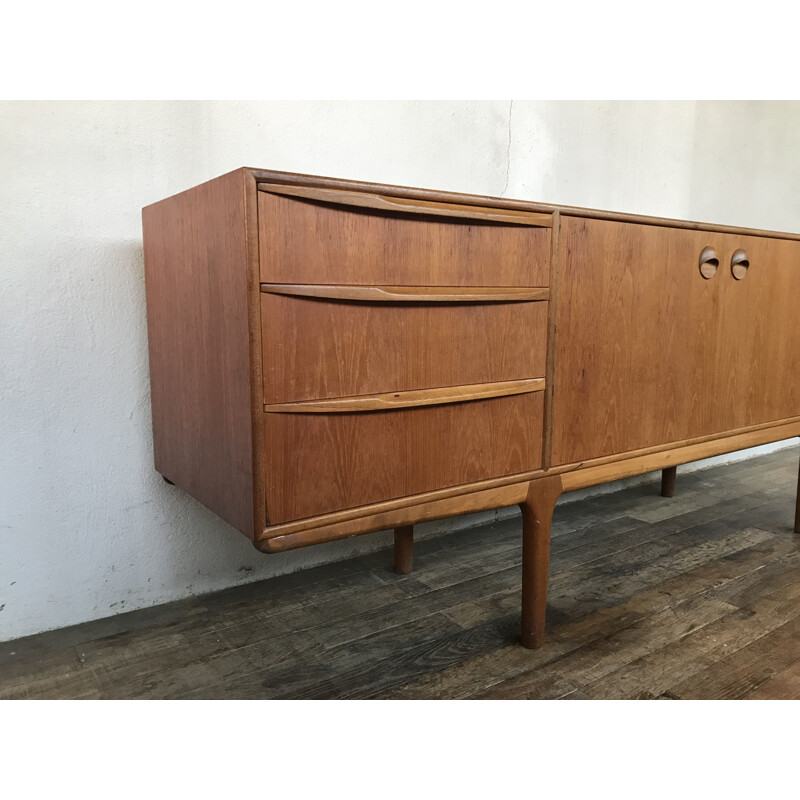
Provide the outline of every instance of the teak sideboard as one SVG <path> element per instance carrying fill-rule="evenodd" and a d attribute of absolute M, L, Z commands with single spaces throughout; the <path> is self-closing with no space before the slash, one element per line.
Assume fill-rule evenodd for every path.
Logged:
<path fill-rule="evenodd" d="M 394 527 L 396 569 L 411 569 L 413 523 L 518 504 L 523 518 L 522 644 L 535 648 L 543 642 L 551 516 L 561 493 L 660 468 L 663 494 L 672 495 L 677 464 L 800 435 L 800 236 L 795 235 L 243 168 L 144 208 L 143 223 L 155 468 L 270 553 Z"/>

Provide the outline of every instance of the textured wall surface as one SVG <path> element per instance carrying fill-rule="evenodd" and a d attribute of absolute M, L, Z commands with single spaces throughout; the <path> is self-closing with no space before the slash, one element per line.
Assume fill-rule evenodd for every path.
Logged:
<path fill-rule="evenodd" d="M 380 534 L 273 556 L 257 554 L 247 540 L 179 490 L 164 484 L 152 467 L 140 207 L 242 165 L 777 229 L 800 231 L 800 103 L 653 103 L 501 102 L 226 102 L 0 103 L 0 577 L 0 641 L 290 571 L 388 544 L 388 535 Z M 426 534 L 487 518 L 481 516 L 424 525 Z"/>

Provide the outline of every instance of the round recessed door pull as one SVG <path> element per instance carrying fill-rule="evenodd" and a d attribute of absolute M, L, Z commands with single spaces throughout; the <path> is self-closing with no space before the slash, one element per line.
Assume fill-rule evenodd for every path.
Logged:
<path fill-rule="evenodd" d="M 733 276 L 736 280 L 742 280 L 746 275 L 750 264 L 746 252 L 742 249 L 737 249 L 733 254 L 731 261 L 731 269 Z"/>
<path fill-rule="evenodd" d="M 710 279 L 714 277 L 719 266 L 719 256 L 717 252 L 714 248 L 707 246 L 701 252 L 699 260 L 699 267 L 701 275 L 706 279 Z"/>

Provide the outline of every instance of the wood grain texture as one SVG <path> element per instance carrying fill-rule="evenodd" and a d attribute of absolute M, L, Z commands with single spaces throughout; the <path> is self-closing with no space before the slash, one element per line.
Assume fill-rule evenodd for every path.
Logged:
<path fill-rule="evenodd" d="M 800 317 L 795 310 L 800 291 L 800 247 L 796 242 L 761 239 L 562 217 L 561 236 L 565 253 L 560 284 L 554 389 L 553 464 L 565 464 L 788 418 L 800 414 L 800 391 L 792 378 L 800 369 Z M 712 245 L 727 260 L 737 245 L 745 244 L 752 264 L 746 281 L 736 281 L 724 270 L 711 280 L 704 280 L 697 270 L 698 253 Z"/>
<path fill-rule="evenodd" d="M 271 523 L 278 523 L 442 488 L 537 469 L 541 464 L 542 392 L 443 406 L 362 413 L 318 415 L 266 414 L 265 439 L 268 467 L 267 499 Z"/>
<path fill-rule="evenodd" d="M 359 304 L 262 294 L 264 401 L 269 404 L 525 379 L 541 378 L 545 371 L 547 303 L 432 305 Z"/>
<path fill-rule="evenodd" d="M 251 539 L 265 517 L 254 519 L 254 462 L 251 399 L 250 324 L 248 318 L 248 247 L 245 173 L 239 170 L 147 207 L 142 212 L 155 468 Z"/>
<path fill-rule="evenodd" d="M 259 190 L 278 195 L 303 198 L 327 203 L 396 212 L 481 220 L 536 227 L 548 227 L 552 224 L 550 215 L 545 213 L 526 212 L 515 210 L 506 210 L 490 207 L 483 208 L 473 205 L 426 201 L 414 201 L 406 198 L 334 189 L 274 184 L 260 184 Z"/>
<path fill-rule="evenodd" d="M 269 404 L 264 406 L 265 413 L 280 413 L 323 414 L 377 411 L 457 403 L 543 391 L 545 387 L 544 378 L 448 387 L 444 388 L 407 391 L 322 400 L 307 400 L 302 402 Z"/>
<path fill-rule="evenodd" d="M 800 243 L 738 235 L 727 235 L 723 238 L 726 261 L 738 247 L 746 250 L 750 265 L 743 280 L 737 280 L 726 270 L 720 284 L 720 310 L 717 355 L 714 374 L 714 391 L 724 410 L 719 423 L 730 429 L 782 419 L 800 414 L 800 313 Z"/>
<path fill-rule="evenodd" d="M 320 203 L 259 192 L 260 255 L 262 283 L 442 286 L 546 287 L 549 273 L 550 230 L 489 222 L 389 213 Z"/>
<path fill-rule="evenodd" d="M 481 287 L 461 287 L 371 286 L 292 284 L 263 283 L 260 289 L 264 293 L 285 295 L 297 297 L 309 297 L 342 300 L 365 303 L 498 303 L 547 300 L 549 296 L 549 288 Z"/>

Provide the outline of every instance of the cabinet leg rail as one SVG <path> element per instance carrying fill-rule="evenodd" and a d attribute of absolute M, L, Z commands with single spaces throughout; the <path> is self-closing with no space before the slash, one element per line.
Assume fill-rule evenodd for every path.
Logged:
<path fill-rule="evenodd" d="M 413 525 L 407 525 L 394 528 L 394 553 L 395 571 L 399 574 L 407 574 L 411 573 L 413 566 Z"/>
<path fill-rule="evenodd" d="M 676 475 L 677 467 L 673 466 L 662 469 L 661 497 L 672 498 L 675 492 Z"/>
<path fill-rule="evenodd" d="M 523 529 L 522 580 L 521 638 L 522 646 L 531 649 L 539 648 L 544 642 L 547 589 L 552 515 L 558 498 L 563 490 L 560 476 L 552 476 L 530 482 L 527 498 L 520 506 L 522 513 Z"/>

